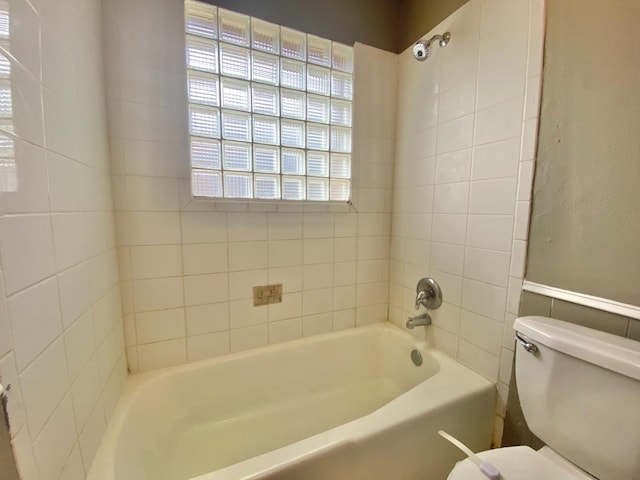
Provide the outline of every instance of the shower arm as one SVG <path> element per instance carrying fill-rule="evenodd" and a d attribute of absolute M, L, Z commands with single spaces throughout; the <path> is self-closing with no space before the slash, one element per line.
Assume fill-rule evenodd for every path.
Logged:
<path fill-rule="evenodd" d="M 426 43 L 426 47 L 428 48 L 434 43 L 432 42 L 438 41 L 440 46 L 443 47 L 447 45 L 451 37 L 450 33 L 446 31 L 443 35 L 439 35 L 437 34 L 432 36 Z"/>

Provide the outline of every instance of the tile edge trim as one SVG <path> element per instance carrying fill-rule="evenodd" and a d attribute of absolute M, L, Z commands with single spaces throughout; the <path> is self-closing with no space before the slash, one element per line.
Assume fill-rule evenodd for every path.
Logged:
<path fill-rule="evenodd" d="M 562 289 L 526 280 L 523 283 L 522 290 L 541 295 L 604 311 L 635 319 L 640 320 L 640 306 L 636 306 L 619 302 L 605 298 Z"/>

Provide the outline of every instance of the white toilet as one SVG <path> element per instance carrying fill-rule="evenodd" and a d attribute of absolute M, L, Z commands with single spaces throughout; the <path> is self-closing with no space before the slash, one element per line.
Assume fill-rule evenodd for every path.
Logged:
<path fill-rule="evenodd" d="M 478 453 L 480 458 L 491 463 L 500 470 L 503 480 L 580 480 L 596 478 L 600 480 L 640 480 L 640 342 L 620 337 L 546 317 L 524 317 L 516 320 L 516 379 L 522 408 L 529 428 L 548 445 L 537 451 L 525 446 L 502 448 Z M 487 480 L 476 465 L 467 459 L 458 463 L 450 473 L 448 480 Z"/>

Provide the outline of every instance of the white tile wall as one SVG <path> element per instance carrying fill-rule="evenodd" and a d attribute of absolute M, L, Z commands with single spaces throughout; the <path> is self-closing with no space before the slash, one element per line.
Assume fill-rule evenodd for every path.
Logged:
<path fill-rule="evenodd" d="M 0 192 L 0 381 L 12 386 L 8 400 L 10 430 L 18 468 L 24 480 L 84 479 L 125 378 L 124 343 L 121 333 L 122 310 L 117 286 L 118 275 L 106 127 L 106 113 L 102 74 L 102 51 L 99 24 L 102 3 L 98 0 L 61 0 L 53 3 L 10 0 L 10 52 L 0 51 L 10 60 L 13 115 L 13 130 L 3 122 L 0 135 L 10 137 L 14 144 L 18 188 Z"/>
<path fill-rule="evenodd" d="M 445 49 L 437 48 L 426 62 L 415 62 L 409 49 L 400 55 L 398 113 L 390 272 L 389 316 L 391 321 L 402 326 L 407 316 L 417 314 L 413 308 L 416 282 L 422 277 L 432 275 L 443 286 L 444 302 L 440 310 L 432 312 L 433 325 L 427 329 L 427 338 L 434 345 L 495 382 L 499 393 L 496 426 L 498 444 L 507 396 L 513 345 L 511 328 L 517 310 L 524 269 L 535 143 L 538 119 L 543 32 L 543 0 L 472 0 L 424 36 L 449 30 L 453 37 Z M 435 158 L 435 173 L 430 174 Z"/>
<path fill-rule="evenodd" d="M 132 370 L 145 370 L 199 359 L 387 319 L 388 275 L 397 85 L 397 55 L 356 44 L 353 171 L 354 175 L 353 208 L 348 206 L 302 205 L 274 205 L 192 201 L 190 197 L 182 1 L 162 0 L 151 5 L 148 0 L 114 0 L 106 3 L 104 20 L 110 136 L 123 306 L 126 317 L 129 365 Z M 284 294 L 282 304 L 258 307 L 252 305 L 252 286 L 282 282 Z"/>
<path fill-rule="evenodd" d="M 131 370 L 147 370 L 390 319 L 400 325 L 412 311 L 415 282 L 430 273 L 444 286 L 445 302 L 427 333 L 431 343 L 499 384 L 498 416 L 503 416 L 513 348 L 509 338 L 523 276 L 539 103 L 543 20 L 543 0 L 472 0 L 436 28 L 453 32 L 451 44 L 424 63 L 415 62 L 407 51 L 399 57 L 362 45 L 356 45 L 353 207 L 192 202 L 189 193 L 182 4 L 171 0 L 114 0 L 101 5 L 98 0 L 63 0 L 54 3 L 12 0 L 12 37 L 11 77 L 15 111 L 13 129 L 0 131 L 14 139 L 19 189 L 0 193 L 0 379 L 14 386 L 8 406 L 17 464 L 24 479 L 84 478 L 118 397 L 126 374 L 124 344 Z M 252 307 L 252 286 L 283 282 L 283 304 Z M 102 79 L 100 16 L 104 26 L 106 86 Z"/>

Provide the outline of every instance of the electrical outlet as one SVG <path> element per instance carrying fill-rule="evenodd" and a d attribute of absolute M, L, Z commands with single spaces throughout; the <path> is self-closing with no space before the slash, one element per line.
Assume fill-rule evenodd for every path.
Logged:
<path fill-rule="evenodd" d="M 282 302 L 282 284 L 273 284 L 275 285 L 253 286 L 253 306 L 259 306 Z"/>

